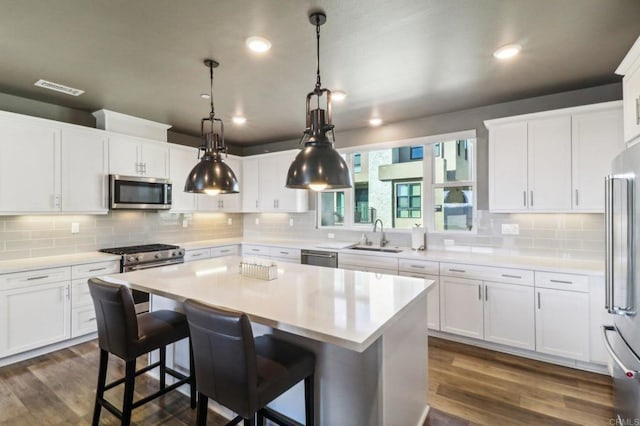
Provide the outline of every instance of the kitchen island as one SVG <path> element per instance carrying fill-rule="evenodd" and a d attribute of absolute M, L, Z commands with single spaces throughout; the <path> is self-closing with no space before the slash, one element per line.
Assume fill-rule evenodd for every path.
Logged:
<path fill-rule="evenodd" d="M 427 290 L 433 281 L 414 278 L 285 263 L 278 264 L 278 277 L 270 281 L 243 276 L 239 272 L 240 257 L 231 256 L 120 274 L 103 278 L 162 297 L 153 299 L 152 309 L 166 307 L 169 298 L 178 310 L 185 299 L 195 299 L 204 303 L 247 313 L 253 322 L 255 334 L 271 333 L 313 351 L 317 355 L 316 374 L 316 421 L 321 425 L 422 425 L 427 413 Z M 299 384 L 269 405 L 300 422 L 304 420 L 303 386 Z M 179 366 L 188 365 L 186 350 L 177 348 L 169 357 Z"/>

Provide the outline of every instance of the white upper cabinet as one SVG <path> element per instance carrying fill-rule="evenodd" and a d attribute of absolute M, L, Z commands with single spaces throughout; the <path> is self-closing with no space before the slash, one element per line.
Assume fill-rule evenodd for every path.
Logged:
<path fill-rule="evenodd" d="M 572 201 L 573 210 L 588 212 L 604 212 L 604 179 L 611 171 L 611 164 L 615 156 L 624 149 L 623 130 L 623 118 L 620 105 L 616 105 L 611 109 L 572 115 L 572 180 L 573 184 Z"/>
<path fill-rule="evenodd" d="M 106 134 L 102 131 L 91 129 L 64 127 L 61 134 L 61 211 L 65 212 L 106 213 L 108 209 L 107 201 L 108 183 L 108 139 Z"/>
<path fill-rule="evenodd" d="M 527 122 L 516 122 L 490 128 L 489 168 L 490 172 L 490 205 L 492 210 L 501 211 L 522 211 L 527 210 L 528 203 L 527 182 Z"/>
<path fill-rule="evenodd" d="M 532 120 L 528 121 L 528 169 L 529 209 L 536 211 L 562 211 L 571 209 L 571 116 L 561 116 Z M 502 178 L 510 178 L 506 176 Z"/>
<path fill-rule="evenodd" d="M 28 117 L 21 118 L 17 115 L 9 114 L 0 118 L 0 213 L 39 213 L 60 211 L 60 128 L 42 121 Z"/>
<path fill-rule="evenodd" d="M 188 147 L 183 145 L 169 144 L 170 176 L 172 183 L 172 203 L 171 212 L 193 212 L 196 208 L 196 195 L 191 193 L 184 192 L 184 186 L 188 175 L 197 162 L 197 148 Z"/>
<path fill-rule="evenodd" d="M 640 36 L 636 41 L 617 69 L 616 73 L 624 76 L 623 81 L 624 137 L 624 141 L 628 143 L 633 143 L 637 142 L 640 135 Z"/>
<path fill-rule="evenodd" d="M 159 178 L 169 178 L 169 143 L 150 141 L 130 136 L 111 133 L 109 136 L 109 173 L 130 176 L 143 176 Z"/>
<path fill-rule="evenodd" d="M 308 195 L 306 190 L 292 189 L 286 188 L 286 176 L 290 165 L 298 151 L 296 150 L 256 156 L 243 160 L 243 182 L 241 188 L 243 207 L 243 212 L 302 212 L 308 209 Z"/>
<path fill-rule="evenodd" d="M 606 103 L 486 121 L 489 132 L 489 185 L 490 211 L 500 212 L 603 212 L 603 179 L 610 167 L 611 160 L 622 148 L 620 101 Z"/>

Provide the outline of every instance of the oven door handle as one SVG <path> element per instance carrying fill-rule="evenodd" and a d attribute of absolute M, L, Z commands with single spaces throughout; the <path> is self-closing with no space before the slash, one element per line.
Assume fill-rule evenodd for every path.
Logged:
<path fill-rule="evenodd" d="M 174 259 L 170 259 L 162 262 L 154 262 L 137 265 L 128 266 L 124 268 L 124 272 L 128 272 L 153 268 L 171 265 L 185 263 L 182 259 L 178 261 Z"/>

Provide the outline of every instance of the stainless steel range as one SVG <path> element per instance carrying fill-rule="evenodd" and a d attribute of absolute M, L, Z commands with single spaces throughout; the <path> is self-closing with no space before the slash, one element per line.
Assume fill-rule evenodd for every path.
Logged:
<path fill-rule="evenodd" d="M 184 263 L 184 258 L 185 250 L 176 245 L 158 244 L 143 245 L 107 248 L 99 250 L 100 252 L 121 255 L 120 272 L 127 272 L 175 264 Z M 149 309 L 149 294 L 132 289 L 132 293 L 136 307 L 136 313 L 147 312 Z"/>

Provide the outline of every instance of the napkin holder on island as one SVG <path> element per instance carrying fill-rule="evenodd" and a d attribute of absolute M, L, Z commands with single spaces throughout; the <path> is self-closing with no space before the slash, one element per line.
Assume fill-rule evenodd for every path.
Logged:
<path fill-rule="evenodd" d="M 426 250 L 426 235 L 424 227 L 412 227 L 411 230 L 411 248 L 414 250 Z"/>

